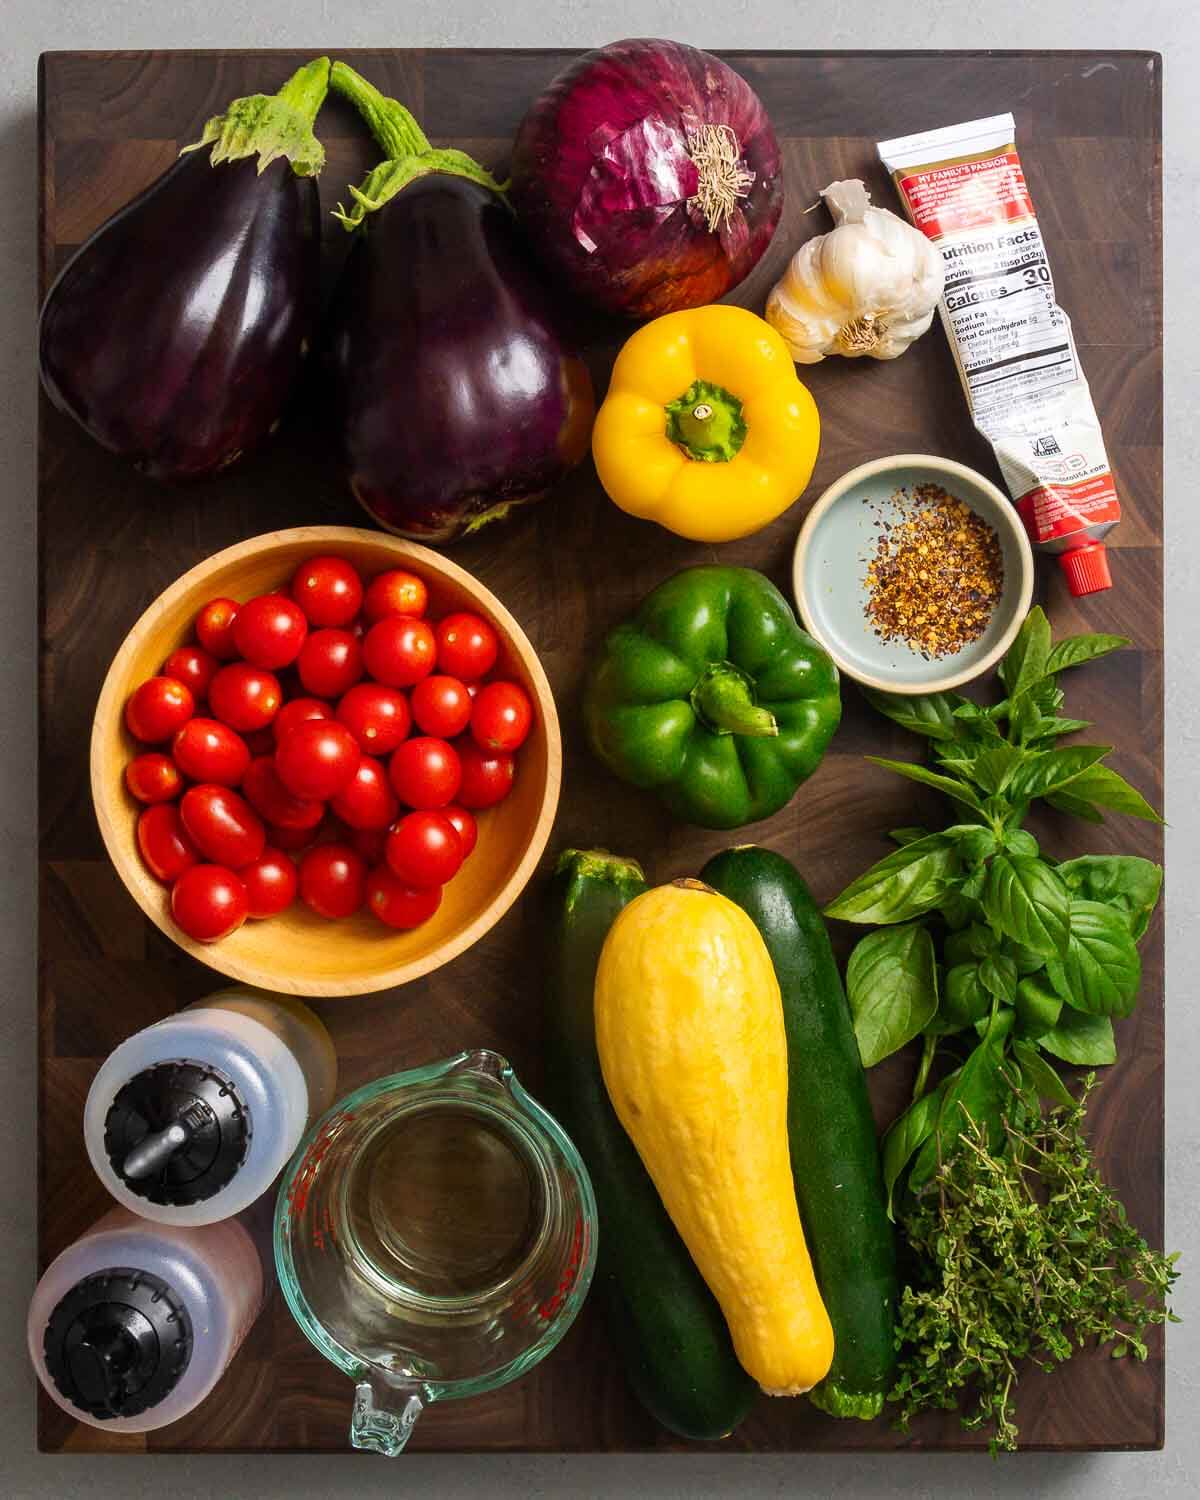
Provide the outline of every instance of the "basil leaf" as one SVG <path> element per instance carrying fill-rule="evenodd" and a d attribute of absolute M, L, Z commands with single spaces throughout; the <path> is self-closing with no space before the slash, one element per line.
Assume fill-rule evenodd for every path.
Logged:
<path fill-rule="evenodd" d="M 1073 779 L 1069 785 L 1069 795 L 1095 805 L 1161 824 L 1163 820 L 1139 792 L 1119 774 L 1108 767 L 1095 765 Z"/>
<path fill-rule="evenodd" d="M 986 956 L 979 964 L 979 982 L 988 994 L 1006 1004 L 1010 1004 L 1015 1000 L 1017 984 L 1017 972 L 1014 960 L 1003 953 L 993 953 Z"/>
<path fill-rule="evenodd" d="M 1064 951 L 1068 942 L 1070 897 L 1065 884 L 1052 867 L 1040 859 L 999 853 L 992 858 L 981 899 L 987 917 L 998 930 L 1015 941 L 1046 955 L 1054 955 Z"/>
<path fill-rule="evenodd" d="M 968 1124 L 967 1116 L 982 1130 L 993 1149 L 1001 1143 L 1003 1110 L 1011 1093 L 1002 1070 L 1002 1053 L 999 1045 L 989 1039 L 979 1043 L 956 1074 L 949 1079 L 935 1128 L 920 1149 L 910 1174 L 910 1184 L 915 1191 L 931 1180 L 940 1162 L 947 1161 L 957 1149 L 960 1136 Z"/>
<path fill-rule="evenodd" d="M 961 825 L 962 832 L 954 831 L 962 859 L 971 865 L 977 865 L 991 856 L 997 848 L 997 838 L 990 828 L 980 825 Z M 946 830 L 949 837 L 951 830 Z"/>
<path fill-rule="evenodd" d="M 1000 664 L 999 674 L 1011 701 L 1032 687 L 1046 676 L 1048 659 L 1051 647 L 1051 632 L 1045 614 L 1039 605 L 1029 611 L 1016 638 Z"/>
<path fill-rule="evenodd" d="M 982 803 L 973 790 L 959 781 L 940 775 L 914 763 L 886 759 L 872 756 L 867 756 L 869 762 L 890 770 L 909 779 L 937 789 L 945 795 L 966 805 L 979 812 L 983 811 Z"/>
<path fill-rule="evenodd" d="M 891 830 L 888 836 L 898 845 L 902 847 L 930 836 L 930 831 L 922 827 L 913 826 Z"/>
<path fill-rule="evenodd" d="M 1047 961 L 1046 970 L 1051 983 L 1069 1006 L 1092 1015 L 1124 1017 L 1131 1013 L 1136 1002 L 1141 976 L 1140 959 L 1133 939 L 1121 916 L 1102 903 L 1073 897 L 1070 902 L 1070 921 L 1068 945 L 1064 953 Z"/>
<path fill-rule="evenodd" d="M 1004 846 L 1010 855 L 1022 857 L 1037 858 L 1041 852 L 1036 839 L 1024 829 L 1018 827 L 1005 830 L 1003 838 Z"/>
<path fill-rule="evenodd" d="M 1040 796 L 1073 782 L 1076 778 L 1111 752 L 1112 746 L 1074 746 L 1042 751 L 1027 756 L 1024 764 L 1016 769 L 1009 782 L 1009 791 L 1013 798 L 1029 799 Z"/>
<path fill-rule="evenodd" d="M 934 1129 L 946 1090 L 946 1080 L 935 1089 L 913 1102 L 886 1132 L 882 1144 L 882 1164 L 887 1197 L 887 1216 L 894 1222 L 894 1192 L 896 1184 L 904 1168 Z"/>
<path fill-rule="evenodd" d="M 982 864 L 974 868 L 963 881 L 960 889 L 963 896 L 974 901 L 981 900 L 988 876 L 988 867 Z"/>
<path fill-rule="evenodd" d="M 1013 1044 L 1014 1053 L 1020 1065 L 1023 1077 L 1035 1088 L 1039 1096 L 1068 1107 L 1074 1106 L 1075 1100 L 1055 1070 L 1031 1044 L 1018 1039 Z"/>
<path fill-rule="evenodd" d="M 855 880 L 825 908 L 825 916 L 866 924 L 891 924 L 905 921 L 939 906 L 958 873 L 959 861 L 955 846 L 940 834 L 934 834 L 904 846 L 884 858 Z"/>
<path fill-rule="evenodd" d="M 1034 729 L 1034 738 L 1038 741 L 1060 737 L 1081 731 L 1092 727 L 1092 722 L 1054 716 L 1040 717 Z"/>
<path fill-rule="evenodd" d="M 1065 1006 L 1055 1026 L 1039 1039 L 1039 1046 L 1066 1063 L 1087 1066 L 1109 1065 L 1116 1061 L 1116 1049 L 1112 1023 L 1108 1017 L 1088 1015 Z"/>
<path fill-rule="evenodd" d="M 938 999 L 934 947 L 928 931 L 918 923 L 876 931 L 861 939 L 852 952 L 846 970 L 847 995 L 863 1067 L 868 1069 L 895 1052 L 916 1036 L 937 1012 Z"/>
<path fill-rule="evenodd" d="M 939 904 L 942 917 L 948 928 L 953 932 L 967 925 L 975 916 L 974 905 L 959 891 L 950 887 L 946 892 Z"/>
<path fill-rule="evenodd" d="M 1106 904 L 1125 913 L 1135 943 L 1144 935 L 1160 895 L 1163 878 L 1163 868 L 1154 862 L 1135 856 L 1105 855 L 1086 855 L 1058 865 L 1058 872 L 1074 895 Z"/>
<path fill-rule="evenodd" d="M 1062 812 L 1078 817 L 1083 820 L 1096 824 L 1101 824 L 1105 821 L 1100 811 L 1084 798 L 1073 794 L 1068 788 L 1058 792 L 1046 793 L 1045 799 L 1049 805 Z"/>
<path fill-rule="evenodd" d="M 988 793 L 997 794 L 1003 791 L 1016 771 L 1028 758 L 1027 753 L 1018 746 L 1002 743 L 982 751 L 976 757 L 971 774 L 974 781 Z"/>
<path fill-rule="evenodd" d="M 1039 953 L 1023 944 L 1015 942 L 1010 939 L 1006 941 L 1005 950 L 1012 959 L 1019 976 L 1035 973 L 1044 967 L 1045 955 Z"/>
<path fill-rule="evenodd" d="M 956 737 L 955 708 L 964 701 L 957 694 L 937 693 L 918 695 L 891 694 L 864 686 L 861 690 L 869 703 L 878 711 L 906 730 L 937 740 L 952 740 Z"/>
<path fill-rule="evenodd" d="M 1083 664 L 1129 646 L 1131 642 L 1129 638 L 1116 635 L 1100 633 L 1087 633 L 1063 638 L 1053 646 L 1047 659 L 1045 671 L 1050 674 Z"/>
<path fill-rule="evenodd" d="M 973 738 L 994 742 L 1000 741 L 1002 737 L 995 721 L 994 711 L 984 709 L 970 700 L 964 700 L 954 711 L 954 718 L 967 727 Z"/>

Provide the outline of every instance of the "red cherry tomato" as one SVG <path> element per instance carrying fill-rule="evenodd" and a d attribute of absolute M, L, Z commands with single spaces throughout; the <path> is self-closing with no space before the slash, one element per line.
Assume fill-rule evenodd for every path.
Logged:
<path fill-rule="evenodd" d="M 172 743 L 172 753 L 177 766 L 184 775 L 196 781 L 235 786 L 241 782 L 250 763 L 250 751 L 244 740 L 232 729 L 217 720 L 209 718 L 193 718 L 178 731 Z"/>
<path fill-rule="evenodd" d="M 277 744 L 289 730 L 305 720 L 331 719 L 334 715 L 331 706 L 323 701 L 312 697 L 297 697 L 283 704 L 272 722 L 273 743 Z"/>
<path fill-rule="evenodd" d="M 443 886 L 456 874 L 464 859 L 461 840 L 453 824 L 442 813 L 431 811 L 417 811 L 406 814 L 389 834 L 385 849 L 386 862 L 394 874 L 407 886 L 420 889 Z"/>
<path fill-rule="evenodd" d="M 137 828 L 138 845 L 144 864 L 156 878 L 166 884 L 172 884 L 183 872 L 199 862 L 200 855 L 183 827 L 178 808 L 169 802 L 147 807 L 139 817 Z"/>
<path fill-rule="evenodd" d="M 477 844 L 477 821 L 465 808 L 455 804 L 451 804 L 441 809 L 442 813 L 458 832 L 462 844 L 463 860 L 471 854 Z"/>
<path fill-rule="evenodd" d="M 437 911 L 442 899 L 441 887 L 413 888 L 407 886 L 384 864 L 372 870 L 367 879 L 367 905 L 374 915 L 390 927 L 407 930 L 417 927 L 427 920 Z"/>
<path fill-rule="evenodd" d="M 516 682 L 497 680 L 488 683 L 481 688 L 473 703 L 470 722 L 472 736 L 483 749 L 514 751 L 522 745 L 528 736 L 532 723 L 533 710 L 528 694 Z"/>
<path fill-rule="evenodd" d="M 336 717 L 351 731 L 363 752 L 382 757 L 388 755 L 408 736 L 412 721 L 409 704 L 403 693 L 397 689 L 373 682 L 362 682 L 351 688 L 343 697 L 337 708 Z"/>
<path fill-rule="evenodd" d="M 432 627 L 426 621 L 402 616 L 389 616 L 372 625 L 364 640 L 362 650 L 367 671 L 375 680 L 392 687 L 408 687 L 425 677 L 433 670 L 436 657 L 436 641 Z"/>
<path fill-rule="evenodd" d="M 290 906 L 296 895 L 298 887 L 298 876 L 295 866 L 287 854 L 267 845 L 259 859 L 242 869 L 239 874 L 247 892 L 248 916 L 252 919 L 265 919 L 278 914 Z"/>
<path fill-rule="evenodd" d="M 184 871 L 175 882 L 171 894 L 171 908 L 174 919 L 187 936 L 201 943 L 215 942 L 229 935 L 242 925 L 248 914 L 248 900 L 245 886 L 236 874 L 227 868 L 211 864 L 197 864 Z"/>
<path fill-rule="evenodd" d="M 398 800 L 389 783 L 385 769 L 381 762 L 367 755 L 363 755 L 354 776 L 345 788 L 330 803 L 331 810 L 351 829 L 357 830 L 386 828 L 395 820 L 399 812 Z"/>
<path fill-rule="evenodd" d="M 278 678 L 270 671 L 245 662 L 235 662 L 222 667 L 213 678 L 209 690 L 209 705 L 212 715 L 236 730 L 243 732 L 265 729 L 274 718 L 283 700 L 283 694 Z"/>
<path fill-rule="evenodd" d="M 209 686 L 219 667 L 218 659 L 199 646 L 189 644 L 179 647 L 167 658 L 161 670 L 161 675 L 183 682 L 192 692 L 195 699 L 200 700 L 206 697 Z"/>
<path fill-rule="evenodd" d="M 238 652 L 247 662 L 271 670 L 288 666 L 299 656 L 308 632 L 308 623 L 302 610 L 289 598 L 280 594 L 265 594 L 252 599 L 240 607 L 233 626 L 233 638 Z"/>
<path fill-rule="evenodd" d="M 494 666 L 498 652 L 498 637 L 493 627 L 480 616 L 469 612 L 458 612 L 445 616 L 437 625 L 437 657 L 440 670 L 465 682 L 476 680 L 486 675 Z"/>
<path fill-rule="evenodd" d="M 330 919 L 337 919 L 350 916 L 360 908 L 365 897 L 366 865 L 361 856 L 347 844 L 336 843 L 317 846 L 302 855 L 299 867 L 299 887 L 301 898 L 315 913 Z"/>
<path fill-rule="evenodd" d="M 384 862 L 386 841 L 390 830 L 385 828 L 352 829 L 348 835 L 348 842 L 363 858 L 371 869 Z"/>
<path fill-rule="evenodd" d="M 285 788 L 277 773 L 272 754 L 256 757 L 251 763 L 242 781 L 242 793 L 263 819 L 275 829 L 283 828 L 304 829 L 315 828 L 324 816 L 325 809 L 323 801 L 296 797 Z"/>
<path fill-rule="evenodd" d="M 442 808 L 454 800 L 458 793 L 461 777 L 458 752 L 441 738 L 417 737 L 406 741 L 393 753 L 389 766 L 389 776 L 393 787 L 402 803 L 411 808 L 429 810 Z"/>
<path fill-rule="evenodd" d="M 168 802 L 178 796 L 183 789 L 184 781 L 175 763 L 168 755 L 148 751 L 136 757 L 126 766 L 125 779 L 129 791 L 138 801 L 148 804 Z"/>
<path fill-rule="evenodd" d="M 134 737 L 146 743 L 158 743 L 171 737 L 193 716 L 195 709 L 194 695 L 186 685 L 173 678 L 156 676 L 140 684 L 128 701 L 125 708 L 125 724 Z"/>
<path fill-rule="evenodd" d="M 238 653 L 238 648 L 234 640 L 233 627 L 240 608 L 235 601 L 225 598 L 218 598 L 208 602 L 200 611 L 195 620 L 195 632 L 200 645 L 213 657 L 219 660 L 232 660 Z"/>
<path fill-rule="evenodd" d="M 354 620 L 362 606 L 364 594 L 362 581 L 353 566 L 343 558 L 332 556 L 318 556 L 309 559 L 296 570 L 291 582 L 291 597 L 301 608 L 311 627 L 345 627 Z"/>
<path fill-rule="evenodd" d="M 271 825 L 267 826 L 267 843 L 269 847 L 291 852 L 297 852 L 313 845 L 323 826 L 319 823 L 310 828 L 287 828 Z"/>
<path fill-rule="evenodd" d="M 184 828 L 201 853 L 213 862 L 236 870 L 257 860 L 265 847 L 265 829 L 262 820 L 246 800 L 236 792 L 214 783 L 190 787 L 181 800 L 180 813 Z"/>
<path fill-rule="evenodd" d="M 323 800 L 337 796 L 351 781 L 362 757 L 357 742 L 345 726 L 333 720 L 306 720 L 287 732 L 275 750 L 275 766 L 284 787 L 296 797 Z"/>
<path fill-rule="evenodd" d="M 396 569 L 384 572 L 371 581 L 366 591 L 363 607 L 363 612 L 367 620 L 372 623 L 389 616 L 419 617 L 424 615 L 428 604 L 428 591 L 423 579 L 406 570 Z"/>
<path fill-rule="evenodd" d="M 503 800 L 511 791 L 515 777 L 515 763 L 513 755 L 506 751 L 485 750 L 472 740 L 465 737 L 457 745 L 461 766 L 461 783 L 457 799 L 466 809 L 477 810 L 487 808 Z"/>
<path fill-rule="evenodd" d="M 308 638 L 297 662 L 297 670 L 305 692 L 319 698 L 338 699 L 362 678 L 364 672 L 362 647 L 351 631 L 338 629 L 315 630 Z"/>
<path fill-rule="evenodd" d="M 453 738 L 466 728 L 471 718 L 472 700 L 465 685 L 457 678 L 436 673 L 414 685 L 411 695 L 412 718 L 423 733 L 447 739 Z"/>

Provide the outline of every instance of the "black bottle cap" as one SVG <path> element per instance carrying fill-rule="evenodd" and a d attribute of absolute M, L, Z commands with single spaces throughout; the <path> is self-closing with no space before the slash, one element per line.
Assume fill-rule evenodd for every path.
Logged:
<path fill-rule="evenodd" d="M 60 1393 L 73 1405 L 95 1418 L 133 1417 L 160 1403 L 180 1381 L 190 1361 L 193 1345 L 192 1325 L 185 1304 L 160 1277 L 130 1268 L 114 1268 L 93 1274 L 77 1283 L 56 1306 L 46 1325 L 43 1349 L 47 1369 Z"/>
<path fill-rule="evenodd" d="M 105 1149 L 114 1171 L 130 1191 L 154 1204 L 184 1206 L 208 1200 L 231 1181 L 244 1161 L 251 1134 L 250 1116 L 232 1081 L 210 1066 L 186 1061 L 162 1062 L 137 1074 L 120 1089 L 105 1119 Z"/>

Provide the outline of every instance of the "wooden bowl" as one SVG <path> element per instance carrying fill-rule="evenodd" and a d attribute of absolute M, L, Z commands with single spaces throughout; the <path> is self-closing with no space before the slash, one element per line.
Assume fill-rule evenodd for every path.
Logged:
<path fill-rule="evenodd" d="M 445 964 L 476 942 L 507 912 L 530 878 L 549 838 L 561 786 L 561 739 L 553 696 L 540 662 L 521 628 L 496 597 L 461 567 L 429 549 L 370 530 L 332 526 L 299 528 L 262 535 L 225 549 L 183 575 L 146 610 L 124 641 L 107 674 L 98 702 L 91 744 L 91 784 L 96 815 L 108 852 L 130 893 L 159 928 L 190 954 L 236 980 L 284 993 L 328 997 L 373 992 L 406 983 Z M 335 923 L 321 918 L 298 901 L 286 913 L 265 921 L 248 921 L 233 935 L 215 944 L 197 944 L 176 927 L 169 912 L 169 892 L 143 866 L 135 837 L 140 806 L 125 789 L 124 767 L 140 748 L 125 728 L 123 708 L 134 687 L 157 672 L 172 650 L 191 638 L 193 619 L 206 600 L 224 595 L 240 602 L 283 585 L 302 560 L 324 552 L 346 557 L 367 578 L 394 566 L 409 567 L 428 583 L 431 619 L 459 609 L 473 610 L 491 621 L 501 639 L 496 674 L 521 682 L 535 704 L 534 728 L 518 755 L 515 786 L 503 803 L 480 813 L 478 845 L 445 890 L 441 906 L 431 919 L 410 933 L 389 929 L 366 911 Z"/>

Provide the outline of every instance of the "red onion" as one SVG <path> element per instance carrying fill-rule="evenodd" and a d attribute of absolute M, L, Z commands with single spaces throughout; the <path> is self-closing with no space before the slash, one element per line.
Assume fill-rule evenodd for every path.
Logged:
<path fill-rule="evenodd" d="M 783 191 L 779 147 L 761 102 L 745 80 L 713 55 L 669 40 L 624 40 L 583 56 L 558 76 L 525 116 L 514 146 L 510 197 L 542 256 L 575 289 L 605 309 L 643 318 L 714 301 L 744 279 L 766 250 L 781 214 Z"/>

